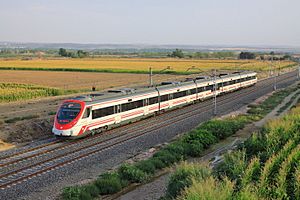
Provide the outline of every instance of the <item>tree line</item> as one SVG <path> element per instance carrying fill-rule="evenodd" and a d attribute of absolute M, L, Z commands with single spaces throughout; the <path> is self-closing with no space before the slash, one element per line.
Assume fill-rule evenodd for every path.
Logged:
<path fill-rule="evenodd" d="M 86 57 L 90 54 L 89 53 L 85 51 L 81 50 L 73 51 L 67 51 L 66 49 L 62 48 L 60 48 L 58 54 L 63 57 L 81 58 Z"/>

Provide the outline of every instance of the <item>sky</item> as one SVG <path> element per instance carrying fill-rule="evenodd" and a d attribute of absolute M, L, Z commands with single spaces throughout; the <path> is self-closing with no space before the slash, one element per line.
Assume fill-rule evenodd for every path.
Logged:
<path fill-rule="evenodd" d="M 267 45 L 300 46 L 300 0 L 0 0 L 0 41 L 19 42 L 73 43 L 121 44 L 154 44 L 158 45 L 167 44 L 208 45 Z"/>

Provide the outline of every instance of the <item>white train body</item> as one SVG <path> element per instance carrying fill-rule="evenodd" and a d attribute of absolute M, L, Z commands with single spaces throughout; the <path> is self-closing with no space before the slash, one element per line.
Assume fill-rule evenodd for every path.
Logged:
<path fill-rule="evenodd" d="M 52 130 L 55 136 L 76 137 L 81 137 L 89 134 L 93 134 L 109 127 L 122 123 L 126 123 L 161 111 L 170 109 L 188 104 L 198 100 L 203 100 L 207 98 L 211 98 L 214 94 L 214 86 L 217 86 L 216 94 L 218 95 L 253 85 L 257 82 L 256 72 L 244 72 L 243 73 L 228 75 L 216 78 L 215 80 L 211 79 L 207 79 L 187 82 L 175 85 L 169 85 L 152 88 L 138 90 L 133 93 L 127 94 L 113 93 L 101 94 L 101 96 L 91 97 L 86 96 L 64 101 L 60 107 L 55 117 L 54 126 Z"/>

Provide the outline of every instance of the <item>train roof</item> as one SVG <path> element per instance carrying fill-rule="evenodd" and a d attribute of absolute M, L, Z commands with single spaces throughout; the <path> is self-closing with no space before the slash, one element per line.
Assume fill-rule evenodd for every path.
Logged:
<path fill-rule="evenodd" d="M 108 101 L 112 101 L 114 100 L 128 98 L 128 99 L 133 98 L 136 96 L 141 96 L 141 95 L 153 93 L 153 96 L 157 96 L 157 90 L 158 90 L 163 93 L 165 91 L 176 89 L 184 87 L 188 88 L 189 87 L 194 87 L 195 85 L 194 81 L 187 81 L 185 82 L 174 82 L 167 85 L 163 85 L 155 87 L 143 88 L 138 89 L 128 88 L 115 89 L 109 90 L 105 92 L 93 93 L 88 95 L 75 97 L 73 100 L 79 100 L 83 101 L 88 105 L 96 104 Z M 216 78 L 216 82 L 219 82 L 224 79 L 230 78 L 236 78 L 242 76 L 253 76 L 257 74 L 254 72 L 237 72 L 235 73 L 221 76 Z M 198 85 L 203 84 L 209 83 L 212 81 L 214 81 L 212 77 L 208 79 L 200 79 L 195 81 Z"/>

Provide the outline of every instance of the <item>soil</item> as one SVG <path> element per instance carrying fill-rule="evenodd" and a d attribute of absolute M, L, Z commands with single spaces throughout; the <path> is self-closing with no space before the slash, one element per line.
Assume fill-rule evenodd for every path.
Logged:
<path fill-rule="evenodd" d="M 143 85 L 147 85 L 149 81 L 148 80 L 149 75 L 145 74 L 137 74 L 115 73 L 104 73 L 82 72 L 66 72 L 44 71 L 28 71 L 0 70 L 1 82 L 5 83 L 8 82 L 30 84 L 34 84 L 43 86 L 48 87 L 55 87 L 63 89 L 71 89 L 75 90 L 86 89 L 90 90 L 94 85 L 97 90 L 103 90 L 108 88 L 129 86 Z M 160 75 L 155 75 L 153 79 L 155 83 L 160 83 L 161 81 L 172 80 L 183 77 L 179 75 L 172 75 L 162 74 Z"/>

